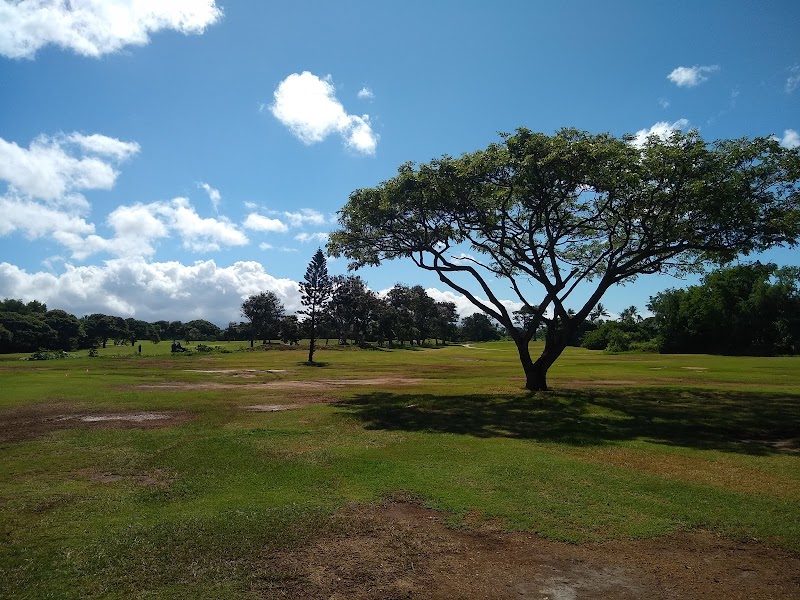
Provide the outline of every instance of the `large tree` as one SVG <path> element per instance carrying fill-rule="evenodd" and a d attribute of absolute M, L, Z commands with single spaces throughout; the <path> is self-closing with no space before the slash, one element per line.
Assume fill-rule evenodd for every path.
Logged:
<path fill-rule="evenodd" d="M 271 339 L 279 337 L 279 328 L 280 322 L 285 312 L 285 308 L 276 294 L 270 290 L 249 296 L 241 305 L 241 314 L 251 322 L 250 335 L 251 348 L 255 339 L 260 337 L 266 345 Z"/>
<path fill-rule="evenodd" d="M 313 364 L 313 356 L 315 349 L 317 326 L 319 316 L 325 305 L 330 299 L 333 288 L 331 277 L 328 275 L 326 258 L 322 250 L 318 249 L 310 261 L 303 279 L 299 284 L 301 295 L 301 303 L 305 308 L 299 312 L 306 315 L 310 321 L 308 328 L 310 338 L 308 362 Z"/>
<path fill-rule="evenodd" d="M 423 165 L 403 164 L 395 177 L 376 187 L 354 191 L 339 215 L 340 228 L 330 236 L 329 253 L 351 259 L 350 268 L 379 264 L 386 259 L 410 258 L 417 266 L 436 273 L 439 278 L 505 327 L 515 341 L 529 390 L 546 390 L 546 373 L 609 287 L 630 282 L 643 274 L 700 272 L 708 263 L 724 263 L 738 256 L 782 244 L 794 245 L 800 233 L 800 151 L 783 148 L 772 138 L 724 140 L 708 144 L 695 132 L 671 134 L 666 140 L 653 135 L 642 143 L 623 137 L 564 129 L 551 136 L 520 129 L 484 150 L 454 158 L 446 156 Z M 516 325 L 497 288 L 501 284 L 535 315 L 524 328 Z M 542 322 L 546 328 L 544 352 L 534 362 L 527 344 Z M 538 290 L 535 302 L 530 291 Z"/>

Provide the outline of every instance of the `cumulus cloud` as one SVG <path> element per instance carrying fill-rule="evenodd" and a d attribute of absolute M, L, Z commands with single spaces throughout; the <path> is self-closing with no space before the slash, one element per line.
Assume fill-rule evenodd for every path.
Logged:
<path fill-rule="evenodd" d="M 112 237 L 105 238 L 94 233 L 94 227 L 89 231 L 66 230 L 62 225 L 51 232 L 54 239 L 71 251 L 71 258 L 78 260 L 84 260 L 93 254 L 106 253 L 120 257 L 150 257 L 156 252 L 154 241 L 176 234 L 181 240 L 184 248 L 197 252 L 217 251 L 223 246 L 241 246 L 249 243 L 247 236 L 226 218 L 202 218 L 187 198 L 176 198 L 170 201 L 119 206 L 108 215 L 106 222 L 113 232 Z"/>
<path fill-rule="evenodd" d="M 800 85 L 800 65 L 796 65 L 788 69 L 789 73 L 785 85 L 785 90 L 787 94 L 793 93 Z"/>
<path fill-rule="evenodd" d="M 136 142 L 127 142 L 97 134 L 86 136 L 76 133 L 68 135 L 61 134 L 53 137 L 41 135 L 36 138 L 25 148 L 0 137 L 0 178 L 23 194 L 48 201 L 68 200 L 74 203 L 76 196 L 69 196 L 79 190 L 100 189 L 111 189 L 115 183 L 118 173 L 109 161 L 120 162 L 139 152 L 140 148 Z"/>
<path fill-rule="evenodd" d="M 667 77 L 671 81 L 680 87 L 694 87 L 708 80 L 709 75 L 719 70 L 719 66 L 715 65 L 685 67 L 681 66 L 674 69 Z"/>
<path fill-rule="evenodd" d="M 294 239 L 303 243 L 308 243 L 314 241 L 321 243 L 326 243 L 330 234 L 322 232 L 310 233 L 303 232 L 296 235 Z"/>
<path fill-rule="evenodd" d="M 680 130 L 685 130 L 689 125 L 689 121 L 685 119 L 680 119 L 672 123 L 664 121 L 656 123 L 648 129 L 642 129 L 636 132 L 631 144 L 639 149 L 645 145 L 649 137 L 654 135 L 663 140 L 667 140 L 673 132 Z"/>
<path fill-rule="evenodd" d="M 61 231 L 77 235 L 88 235 L 94 233 L 94 226 L 79 216 L 72 214 L 61 209 L 44 205 L 33 200 L 10 193 L 0 197 L 0 236 L 7 235 L 16 232 L 20 232 L 29 239 L 35 239 L 51 235 L 57 231 Z"/>
<path fill-rule="evenodd" d="M 320 78 L 306 70 L 301 74 L 293 73 L 280 83 L 274 94 L 274 102 L 270 107 L 271 113 L 305 144 L 314 144 L 322 141 L 336 132 L 342 137 L 346 146 L 362 154 L 375 154 L 378 138 L 371 127 L 368 115 L 357 116 L 348 114 L 339 100 L 335 97 L 335 89 L 330 77 Z"/>
<path fill-rule="evenodd" d="M 200 188 L 204 189 L 208 195 L 213 207 L 215 211 L 218 211 L 219 205 L 221 200 L 221 196 L 220 192 L 216 189 L 212 187 L 207 183 L 203 182 L 198 184 Z"/>
<path fill-rule="evenodd" d="M 172 0 L 163 2 L 148 0 L 27 0 L 0 3 L 0 54 L 10 58 L 33 58 L 38 50 L 50 44 L 72 51 L 79 55 L 97 57 L 118 51 L 128 45 L 147 45 L 150 34 L 163 30 L 173 30 L 186 34 L 198 34 L 222 18 L 222 11 L 213 0 Z"/>
<path fill-rule="evenodd" d="M 280 220 L 266 217 L 257 213 L 250 213 L 245 220 L 243 224 L 245 228 L 255 231 L 268 232 L 284 232 L 288 231 L 288 227 Z"/>
<path fill-rule="evenodd" d="M 308 208 L 302 208 L 295 212 L 284 212 L 283 215 L 288 219 L 291 226 L 294 227 L 300 227 L 306 224 L 319 225 L 323 225 L 326 223 L 326 219 L 324 215 L 318 211 Z"/>
<path fill-rule="evenodd" d="M 786 148 L 790 149 L 797 148 L 800 144 L 800 134 L 796 130 L 790 129 L 785 130 L 782 138 L 774 138 L 779 139 L 780 145 Z"/>
<path fill-rule="evenodd" d="M 242 300 L 253 294 L 265 291 L 274 291 L 290 313 L 301 308 L 299 289 L 296 281 L 270 276 L 260 263 L 251 261 L 237 262 L 227 267 L 218 266 L 213 260 L 201 261 L 188 265 L 177 262 L 149 262 L 140 256 L 108 260 L 103 265 L 87 266 L 66 265 L 62 274 L 43 272 L 30 273 L 6 262 L 0 263 L 0 297 L 36 299 L 79 316 L 97 312 L 152 321 L 163 319 L 206 319 L 222 326 L 233 320 L 240 320 L 239 311 Z"/>
<path fill-rule="evenodd" d="M 426 288 L 427 294 L 437 302 L 452 302 L 456 304 L 456 310 L 461 319 L 481 311 L 464 296 L 449 290 L 443 291 L 436 288 Z M 518 310 L 523 306 L 521 302 L 514 302 L 510 300 L 501 300 L 501 302 L 506 308 L 510 312 Z M 477 296 L 478 300 L 491 307 L 491 304 L 485 299 Z"/>
<path fill-rule="evenodd" d="M 374 99 L 374 94 L 372 90 L 365 85 L 357 94 L 358 99 Z"/>

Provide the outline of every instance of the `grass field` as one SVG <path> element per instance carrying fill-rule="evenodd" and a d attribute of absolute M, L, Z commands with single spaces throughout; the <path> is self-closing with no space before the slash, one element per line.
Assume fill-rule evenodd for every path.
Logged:
<path fill-rule="evenodd" d="M 368 506 L 403 497 L 443 513 L 449 527 L 465 530 L 486 526 L 580 544 L 663 536 L 702 528 L 736 540 L 756 540 L 794 556 L 800 553 L 800 358 L 749 358 L 696 355 L 613 355 L 570 348 L 549 372 L 552 393 L 526 394 L 514 346 L 504 342 L 435 349 L 319 350 L 316 356 L 323 366 L 303 366 L 304 351 L 248 351 L 170 356 L 168 343 L 143 343 L 140 356 L 132 347 L 106 349 L 93 359 L 82 352 L 64 360 L 22 361 L 20 356 L 0 356 L 0 598 L 269 598 L 269 584 L 286 576 L 279 562 L 264 558 L 298 549 L 327 529 L 345 507 Z"/>

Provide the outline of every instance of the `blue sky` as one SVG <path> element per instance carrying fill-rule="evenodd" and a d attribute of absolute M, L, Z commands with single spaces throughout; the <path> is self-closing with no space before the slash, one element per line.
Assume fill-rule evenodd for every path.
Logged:
<path fill-rule="evenodd" d="M 707 140 L 773 134 L 789 147 L 800 143 L 800 4 L 795 1 L 751 2 L 402 2 L 291 2 L 183 0 L 168 3 L 98 0 L 0 2 L 0 297 L 35 298 L 78 314 L 103 312 L 151 320 L 205 318 L 221 324 L 237 319 L 242 298 L 267 288 L 279 293 L 290 310 L 299 307 L 296 285 L 314 251 L 335 226 L 335 215 L 354 189 L 373 186 L 392 176 L 401 163 L 480 149 L 520 126 L 549 133 L 565 126 L 617 134 L 697 128 Z M 361 274 L 376 291 L 400 282 L 438 288 L 441 299 L 453 298 L 437 279 L 397 260 Z M 650 294 L 688 282 L 649 275 L 607 294 L 602 302 L 615 313 L 632 303 L 643 309 Z M 783 264 L 799 264 L 797 250 L 781 249 L 760 257 Z M 345 272 L 343 259 L 329 262 L 332 273 Z M 464 299 L 456 298 L 464 315 L 471 311 Z"/>

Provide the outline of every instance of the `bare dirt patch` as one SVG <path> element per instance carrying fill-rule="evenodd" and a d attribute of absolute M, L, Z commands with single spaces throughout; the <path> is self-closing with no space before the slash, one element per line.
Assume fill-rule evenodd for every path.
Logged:
<path fill-rule="evenodd" d="M 285 379 L 267 382 L 253 383 L 193 382 L 166 382 L 151 384 L 144 384 L 132 386 L 137 389 L 188 390 L 208 390 L 225 389 L 248 390 L 321 390 L 351 386 L 386 386 L 409 385 L 435 382 L 436 380 L 420 378 L 400 377 L 378 377 L 365 379 L 331 379 L 309 380 L 289 380 Z"/>
<path fill-rule="evenodd" d="M 169 411 L 142 411 L 128 410 L 106 411 L 76 411 L 74 408 L 62 405 L 34 405 L 11 411 L 0 413 L 0 442 L 33 439 L 55 430 L 77 427 L 143 429 L 171 427 L 189 420 L 191 416 L 189 412 Z"/>
<path fill-rule="evenodd" d="M 598 544 L 575 545 L 550 541 L 528 534 L 511 534 L 488 530 L 454 530 L 444 527 L 442 515 L 413 504 L 395 503 L 380 507 L 354 507 L 340 513 L 330 531 L 296 551 L 265 556 L 275 575 L 259 581 L 255 588 L 268 598 L 385 599 L 415 598 L 448 599 L 520 598 L 542 600 L 657 599 L 672 600 L 698 598 L 714 600 L 793 599 L 800 597 L 800 556 L 754 543 L 735 542 L 705 531 L 685 532 L 650 540 L 620 540 Z"/>
<path fill-rule="evenodd" d="M 709 369 L 705 367 L 691 366 L 682 366 L 681 369 L 693 371 L 706 371 Z"/>
<path fill-rule="evenodd" d="M 257 405 L 244 406 L 243 409 L 253 412 L 277 412 L 290 410 L 300 408 L 301 404 L 255 404 Z"/>

